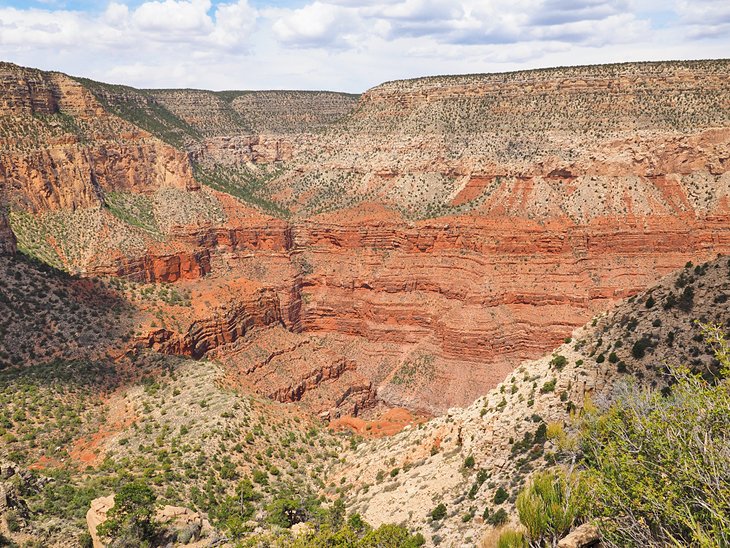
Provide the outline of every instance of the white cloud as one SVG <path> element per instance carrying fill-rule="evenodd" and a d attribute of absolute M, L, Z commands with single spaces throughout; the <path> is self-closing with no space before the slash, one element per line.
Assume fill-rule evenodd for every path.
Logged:
<path fill-rule="evenodd" d="M 356 10 L 351 10 L 332 4 L 317 1 L 299 9 L 293 10 L 274 21 L 272 28 L 275 35 L 281 42 L 301 47 L 344 47 L 347 43 L 347 36 L 359 25 L 359 16 Z"/>
<path fill-rule="evenodd" d="M 121 26 L 125 24 L 129 17 L 129 8 L 124 4 L 114 2 L 110 2 L 105 11 L 102 20 L 106 23 L 112 26 Z"/>
<path fill-rule="evenodd" d="M 677 7 L 677 11 L 681 18 L 688 23 L 693 24 L 707 25 L 724 24 L 730 23 L 730 3 L 725 0 L 680 0 L 676 2 Z"/>
<path fill-rule="evenodd" d="M 132 14 L 132 22 L 139 30 L 143 31 L 159 33 L 163 36 L 173 36 L 179 33 L 189 33 L 201 35 L 210 33 L 213 28 L 213 24 L 208 14 L 212 3 L 208 0 L 195 0 L 187 1 L 165 0 L 163 1 L 152 1 L 141 4 Z"/>
<path fill-rule="evenodd" d="M 685 32 L 690 39 L 709 39 L 730 36 L 730 3 L 725 0 L 678 0 L 677 5 L 677 12 L 681 20 L 686 26 Z"/>
<path fill-rule="evenodd" d="M 258 15 L 256 10 L 252 7 L 245 0 L 234 3 L 218 5 L 215 14 L 215 28 L 210 37 L 214 43 L 226 48 L 234 48 L 248 43 L 250 36 L 254 29 Z"/>
<path fill-rule="evenodd" d="M 627 10 L 627 0 L 600 1 L 595 0 L 463 0 L 456 2 L 441 0 L 383 0 L 365 3 L 354 1 L 333 0 L 327 1 L 318 0 L 299 9 L 280 12 L 273 25 L 274 34 L 280 41 L 289 45 L 309 48 L 348 44 L 364 44 L 373 33 L 393 41 L 416 37 L 443 44 L 483 45 L 502 44 L 514 44 L 539 40 L 598 45 L 629 39 L 647 30 L 649 25 Z"/>
<path fill-rule="evenodd" d="M 127 5 L 117 2 L 110 2 L 101 14 L 93 15 L 78 11 L 24 10 L 10 8 L 0 9 L 0 28 L 6 29 L 0 33 L 0 44 L 34 47 L 76 46 L 81 52 L 90 48 L 98 48 L 101 55 L 105 48 L 118 47 L 138 48 L 140 52 L 154 47 L 156 43 L 167 43 L 193 49 L 207 49 L 244 44 L 256 20 L 257 12 L 244 0 L 229 4 L 221 4 L 213 9 L 210 0 L 165 0 L 144 2 L 132 11 Z"/>
<path fill-rule="evenodd" d="M 485 72 L 557 65 L 676 58 L 724 57 L 730 49 L 730 2 L 710 0 L 643 1 L 631 0 L 310 0 L 296 8 L 263 7 L 255 8 L 246 0 L 147 0 L 137 4 L 125 0 L 111 0 L 96 11 L 0 8 L 0 59 L 141 87 L 260 88 L 290 88 L 362 90 L 381 81 L 437 73 Z"/>

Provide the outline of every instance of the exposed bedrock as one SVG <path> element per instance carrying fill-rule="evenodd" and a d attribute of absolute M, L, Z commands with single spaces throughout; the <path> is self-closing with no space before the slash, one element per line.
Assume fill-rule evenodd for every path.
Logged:
<path fill-rule="evenodd" d="M 542 224 L 529 221 L 462 218 L 423 222 L 410 226 L 382 222 L 370 225 L 308 224 L 297 228 L 294 247 L 301 250 L 309 272 L 302 277 L 301 330 L 306 333 L 341 333 L 374 342 L 399 344 L 405 352 L 426 343 L 436 358 L 436 373 L 444 389 L 438 394 L 412 398 L 406 403 L 431 410 L 442 410 L 454 404 L 464 404 L 491 387 L 517 362 L 544 354 L 599 311 L 609 308 L 613 302 L 647 287 L 663 275 L 684 265 L 688 260 L 704 260 L 730 251 L 730 220 L 726 215 L 700 220 L 668 218 L 600 219 L 581 227 L 565 219 Z"/>
<path fill-rule="evenodd" d="M 730 217 L 720 214 L 700 219 L 692 217 L 664 217 L 600 218 L 579 226 L 565 217 L 544 223 L 513 218 L 454 217 L 410 223 L 397 218 L 333 220 L 327 217 L 290 225 L 280 221 L 266 221 L 259 227 L 205 230 L 179 237 L 207 252 L 206 270 L 182 268 L 179 279 L 193 279 L 210 271 L 214 279 L 254 278 L 268 291 L 246 299 L 223 314 L 203 312 L 181 336 L 155 334 L 149 343 L 162 351 L 202 356 L 210 351 L 246 376 L 249 388 L 281 401 L 312 401 L 314 392 L 337 382 L 330 395 L 311 407 L 319 411 L 330 411 L 340 396 L 349 390 L 363 396 L 352 409 L 361 409 L 377 395 L 388 402 L 434 413 L 470 401 L 498 383 L 517 362 L 544 354 L 598 312 L 608 309 L 617 300 L 640 291 L 689 260 L 702 261 L 730 251 Z M 232 345 L 252 328 L 281 325 L 294 334 L 324 336 L 335 335 L 363 341 L 371 355 L 389 355 L 381 369 L 371 365 L 360 346 L 351 360 L 345 354 L 326 355 L 324 346 L 302 359 L 302 347 L 272 361 L 278 349 L 264 351 L 259 362 Z M 413 355 L 426 356 L 433 361 L 427 382 L 413 384 L 393 382 L 400 368 L 414 361 Z M 133 265 L 137 271 L 157 272 L 146 279 L 174 281 L 178 262 L 172 261 L 174 268 L 162 267 L 167 264 Z M 270 337 L 269 330 L 250 337 Z M 251 364 L 264 363 L 261 370 Z"/>
<path fill-rule="evenodd" d="M 206 248 L 192 251 L 183 251 L 163 254 L 147 253 L 139 257 L 130 258 L 121 254 L 112 255 L 99 260 L 85 273 L 86 275 L 123 277 L 137 282 L 152 283 L 175 282 L 179 280 L 186 280 L 197 279 L 210 272 L 210 253 Z"/>
<path fill-rule="evenodd" d="M 517 362 L 546 353 L 598 311 L 653 284 L 671 270 L 730 251 L 730 125 L 726 61 L 633 64 L 386 82 L 358 98 L 333 95 L 215 93 L 194 90 L 120 91 L 98 84 L 85 86 L 65 76 L 0 64 L 0 190 L 25 231 L 16 233 L 23 250 L 36 248 L 52 259 L 57 247 L 82 274 L 121 276 L 140 281 L 197 284 L 196 308 L 179 328 L 152 329 L 142 342 L 161 351 L 220 358 L 233 382 L 280 401 L 298 401 L 322 412 L 357 412 L 379 399 L 394 405 L 437 412 L 470 401 L 497 384 Z M 66 230 L 73 212 L 96 207 L 107 247 L 93 248 L 98 232 L 75 224 L 82 238 Z M 209 184 L 252 201 L 248 204 L 195 182 L 191 161 L 197 162 Z M 12 251 L 15 242 L 0 216 L 0 250 Z M 209 282 L 232 285 L 213 300 Z M 266 214 L 263 210 L 292 213 L 285 221 Z M 309 119 L 310 105 L 321 105 L 318 119 Z M 53 218 L 46 224 L 32 224 L 45 215 Z"/>
<path fill-rule="evenodd" d="M 200 358 L 212 351 L 233 343 L 253 329 L 282 323 L 279 300 L 275 292 L 265 287 L 253 290 L 240 292 L 229 300 L 218 304 L 211 309 L 200 312 L 182 334 L 164 328 L 152 329 L 138 338 L 138 342 L 163 353 L 185 355 Z"/>

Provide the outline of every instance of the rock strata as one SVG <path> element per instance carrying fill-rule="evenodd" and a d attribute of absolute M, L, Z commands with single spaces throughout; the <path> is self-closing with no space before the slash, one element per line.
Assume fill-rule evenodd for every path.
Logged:
<path fill-rule="evenodd" d="M 313 402 L 319 411 L 369 407 L 374 400 L 432 413 L 468 403 L 498 383 L 519 361 L 538 357 L 594 315 L 686 263 L 730 252 L 730 120 L 727 60 L 578 67 L 493 75 L 439 77 L 383 83 L 359 97 L 323 93 L 134 90 L 1 64 L 0 143 L 0 174 L 19 248 L 61 268 L 87 276 L 117 276 L 144 283 L 195 284 L 209 279 L 252 280 L 262 294 L 244 293 L 238 309 L 231 299 L 215 299 L 211 308 L 228 302 L 233 308 L 195 313 L 185 327 L 149 331 L 143 343 L 164 352 L 201 356 L 215 352 L 247 375 L 258 392 L 283 401 Z M 322 359 L 303 359 L 307 345 L 292 351 L 296 372 L 273 358 L 263 367 L 255 356 L 242 363 L 237 342 L 271 325 L 323 341 Z M 13 251 L 13 238 L 0 217 L 0 250 Z"/>

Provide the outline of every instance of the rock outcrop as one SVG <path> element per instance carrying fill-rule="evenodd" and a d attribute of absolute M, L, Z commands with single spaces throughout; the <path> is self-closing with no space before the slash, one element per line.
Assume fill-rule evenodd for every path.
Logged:
<path fill-rule="evenodd" d="M 157 509 L 154 517 L 155 521 L 161 528 L 161 546 L 166 542 L 182 541 L 180 543 L 190 546 L 197 546 L 196 540 L 211 533 L 212 529 L 211 524 L 202 515 L 187 508 L 167 505 Z M 108 513 L 115 505 L 114 495 L 93 499 L 86 515 L 87 526 L 93 543 L 93 548 L 105 548 L 109 544 L 97 534 L 97 530 L 99 526 L 106 522 Z"/>
<path fill-rule="evenodd" d="M 198 359 L 212 351 L 233 343 L 253 329 L 282 323 L 280 304 L 276 293 L 267 288 L 253 288 L 239 285 L 237 295 L 230 300 L 219 304 L 213 308 L 198 311 L 195 318 L 184 333 L 177 333 L 164 328 L 155 328 L 139 337 L 137 341 L 161 353 L 191 356 Z"/>
<path fill-rule="evenodd" d="M 597 312 L 653 283 L 658 277 L 682 266 L 689 260 L 707 259 L 730 251 L 730 216 L 720 215 L 703 219 L 648 217 L 619 220 L 604 218 L 580 225 L 564 218 L 542 223 L 511 218 L 453 217 L 410 224 L 376 208 L 377 215 L 322 216 L 301 224 L 295 231 L 294 245 L 306 258 L 306 273 L 302 278 L 301 330 L 310 333 L 338 333 L 366 339 L 374 343 L 394 343 L 406 348 L 428 343 L 435 362 L 434 376 L 439 379 L 439 391 L 414 397 L 412 387 L 381 384 L 391 403 L 438 412 L 457 404 L 464 405 L 488 389 L 520 361 L 542 355 Z"/>
<path fill-rule="evenodd" d="M 160 141 L 141 129 L 107 112 L 88 90 L 70 77 L 57 73 L 47 73 L 4 63 L 0 65 L 0 84 L 3 90 L 3 102 L 0 106 L 0 126 L 3 130 L 0 145 L 4 150 L 0 163 L 0 180 L 12 207 L 36 213 L 62 209 L 73 209 L 104 204 L 104 192 L 121 191 L 148 193 L 161 187 L 173 187 L 191 190 L 199 188 L 186 155 Z"/>
<path fill-rule="evenodd" d="M 596 525 L 589 523 L 585 523 L 574 530 L 558 542 L 558 548 L 597 548 L 600 544 L 600 533 L 598 528 Z"/>
<path fill-rule="evenodd" d="M 147 283 L 175 282 L 179 280 L 197 279 L 209 273 L 211 268 L 210 263 L 210 252 L 206 249 L 199 249 L 188 252 L 184 251 L 170 254 L 163 253 L 159 254 L 147 253 L 139 257 L 128 257 L 122 254 L 116 254 L 105 257 L 94 263 L 93 267 L 86 270 L 86 275 L 103 276 L 113 276 L 125 278 L 138 282 Z"/>
<path fill-rule="evenodd" d="M 303 334 L 297 334 L 278 326 L 240 341 L 236 345 L 214 353 L 227 367 L 228 382 L 247 391 L 256 392 L 283 403 L 297 402 L 322 418 L 328 420 L 344 415 L 356 415 L 374 406 L 377 400 L 374 383 L 371 379 L 366 357 L 356 349 L 354 344 Z"/>
<path fill-rule="evenodd" d="M 17 250 L 17 242 L 16 237 L 11 228 L 5 211 L 0 208 L 0 255 L 13 255 Z"/>
<path fill-rule="evenodd" d="M 93 543 L 93 548 L 105 548 L 106 544 L 99 536 L 97 532 L 97 528 L 106 521 L 108 512 L 114 505 L 114 495 L 110 495 L 92 500 L 90 507 L 86 515 L 87 526 Z"/>

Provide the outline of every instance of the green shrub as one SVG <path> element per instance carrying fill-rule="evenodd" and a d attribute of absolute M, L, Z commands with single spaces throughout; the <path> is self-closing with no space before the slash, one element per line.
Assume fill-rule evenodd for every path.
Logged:
<path fill-rule="evenodd" d="M 593 512 L 596 517 L 605 518 L 602 533 L 608 546 L 730 546 L 730 513 L 728 509 L 728 479 L 730 475 L 730 439 L 727 435 L 730 429 L 730 350 L 722 334 L 715 328 L 706 328 L 706 336 L 715 349 L 720 368 L 719 376 L 709 381 L 680 368 L 671 369 L 676 382 L 670 391 L 642 390 L 632 385 L 621 391 L 616 401 L 607 411 L 587 413 L 581 440 L 588 468 L 595 481 L 594 495 L 597 500 Z"/>
<path fill-rule="evenodd" d="M 306 513 L 299 501 L 292 498 L 283 497 L 274 499 L 267 507 L 267 521 L 272 524 L 285 528 L 290 528 L 292 525 L 306 521 Z"/>
<path fill-rule="evenodd" d="M 563 369 L 567 364 L 567 358 L 562 355 L 558 354 L 554 355 L 550 362 L 551 367 L 555 368 L 559 371 Z M 570 342 L 567 339 L 566 342 Z"/>
<path fill-rule="evenodd" d="M 562 537 L 585 512 L 588 498 L 586 483 L 579 475 L 568 475 L 558 469 L 535 474 L 530 482 L 517 497 L 516 505 L 521 522 L 526 529 L 530 542 L 539 545 L 545 544 L 554 545 Z"/>
<path fill-rule="evenodd" d="M 540 390 L 541 393 L 549 393 L 554 391 L 556 384 L 556 379 L 551 379 L 551 380 L 544 383 Z"/>
<path fill-rule="evenodd" d="M 474 467 L 475 463 L 475 459 L 472 455 L 468 455 L 470 456 L 467 456 L 464 462 L 464 468 L 470 469 Z"/>
<path fill-rule="evenodd" d="M 651 341 L 648 337 L 644 336 L 635 342 L 633 346 L 631 351 L 632 355 L 635 359 L 643 359 L 646 353 L 646 349 L 651 347 Z"/>
<path fill-rule="evenodd" d="M 121 486 L 114 498 L 114 506 L 109 510 L 106 521 L 97 528 L 98 534 L 103 537 L 109 537 L 115 539 L 122 539 L 126 541 L 146 541 L 152 539 L 155 535 L 157 526 L 154 520 L 156 501 L 156 496 L 151 488 L 141 480 L 136 480 Z"/>
<path fill-rule="evenodd" d="M 679 299 L 678 305 L 679 309 L 685 312 L 689 312 L 693 307 L 694 291 L 692 286 L 686 286 L 683 291 Z"/>
<path fill-rule="evenodd" d="M 357 532 L 365 531 L 369 525 L 364 521 L 359 513 L 354 513 L 349 516 L 347 521 L 348 525 L 352 529 Z"/>
<path fill-rule="evenodd" d="M 7 527 L 9 532 L 14 533 L 20 531 L 21 527 L 20 520 L 17 513 L 13 509 L 6 514 L 6 519 Z"/>
<path fill-rule="evenodd" d="M 268 485 L 268 473 L 264 470 L 259 469 L 255 469 L 252 473 L 252 477 L 254 482 L 262 485 Z"/>
<path fill-rule="evenodd" d="M 447 509 L 444 503 L 439 503 L 431 512 L 430 516 L 434 521 L 438 521 L 442 519 L 447 515 Z"/>
<path fill-rule="evenodd" d="M 527 548 L 528 546 L 527 540 L 523 532 L 507 529 L 501 533 L 497 543 L 497 548 Z"/>
<path fill-rule="evenodd" d="M 498 526 L 502 525 L 508 521 L 509 517 L 505 509 L 501 508 L 494 513 L 490 515 L 486 520 L 487 523 L 494 526 Z"/>
<path fill-rule="evenodd" d="M 494 503 L 499 505 L 506 501 L 509 497 L 509 493 L 501 486 L 500 486 L 495 493 L 493 500 Z"/>

